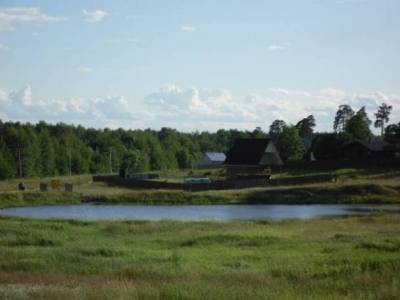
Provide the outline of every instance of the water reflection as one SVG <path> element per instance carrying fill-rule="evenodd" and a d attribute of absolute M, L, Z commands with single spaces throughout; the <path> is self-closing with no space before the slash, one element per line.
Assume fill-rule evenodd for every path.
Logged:
<path fill-rule="evenodd" d="M 376 211 L 383 211 L 400 212 L 400 205 L 291 205 L 182 205 L 176 206 L 172 205 L 166 206 L 121 205 L 103 205 L 83 204 L 81 205 L 45 206 L 1 209 L 0 215 L 7 216 L 26 217 L 40 219 L 64 219 L 87 220 L 181 220 L 189 221 L 210 220 L 222 221 L 235 220 L 271 220 L 294 219 L 310 219 L 326 217 L 336 217 L 350 215 L 366 215 Z"/>

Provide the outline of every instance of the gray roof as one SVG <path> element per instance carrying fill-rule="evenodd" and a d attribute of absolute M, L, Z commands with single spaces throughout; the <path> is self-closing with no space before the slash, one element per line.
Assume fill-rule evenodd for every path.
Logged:
<path fill-rule="evenodd" d="M 383 141 L 375 141 L 371 142 L 361 142 L 372 151 L 383 151 L 385 146 L 388 145 Z"/>
<path fill-rule="evenodd" d="M 262 163 L 265 165 L 272 166 L 276 166 L 283 165 L 282 159 L 280 157 L 278 153 L 272 152 L 265 152 L 262 159 Z"/>
<path fill-rule="evenodd" d="M 385 141 L 381 140 L 366 141 L 358 140 L 354 140 L 347 145 L 350 145 L 356 143 L 358 143 L 362 145 L 366 148 L 371 151 L 375 151 L 377 152 L 384 151 L 385 146 L 387 146 L 387 144 Z"/>
<path fill-rule="evenodd" d="M 211 161 L 216 162 L 224 162 L 226 158 L 225 154 L 224 153 L 214 152 L 206 152 L 205 154 Z"/>

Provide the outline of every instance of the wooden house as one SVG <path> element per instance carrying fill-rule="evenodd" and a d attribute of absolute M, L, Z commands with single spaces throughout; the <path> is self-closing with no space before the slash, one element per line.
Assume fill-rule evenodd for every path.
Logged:
<path fill-rule="evenodd" d="M 269 178 L 272 166 L 278 166 L 283 164 L 277 149 L 272 140 L 268 139 L 249 138 L 247 139 L 239 139 L 235 140 L 234 144 L 227 154 L 224 164 L 226 168 L 226 175 L 227 179 L 263 178 Z"/>
<path fill-rule="evenodd" d="M 354 140 L 346 144 L 342 149 L 342 158 L 346 160 L 367 160 L 371 159 L 380 160 L 391 159 L 394 157 L 395 151 L 390 150 L 387 143 L 386 144 L 383 140 L 369 141 Z"/>

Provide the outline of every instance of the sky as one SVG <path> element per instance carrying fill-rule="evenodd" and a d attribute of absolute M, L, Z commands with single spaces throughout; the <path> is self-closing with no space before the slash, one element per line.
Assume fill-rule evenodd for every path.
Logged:
<path fill-rule="evenodd" d="M 164 0 L 44 1 L 14 1 L 0 0 L 0 119 L 25 122 L 45 121 L 51 123 L 61 122 L 99 128 L 152 128 L 171 127 L 183 131 L 214 131 L 221 128 L 253 129 L 258 126 L 266 130 L 275 118 L 293 124 L 313 113 L 319 131 L 330 131 L 337 108 L 342 104 L 350 104 L 355 111 L 365 106 L 372 120 L 379 104 L 384 102 L 393 106 L 391 122 L 400 123 L 400 5 L 399 0 L 285 0 L 267 1 Z"/>

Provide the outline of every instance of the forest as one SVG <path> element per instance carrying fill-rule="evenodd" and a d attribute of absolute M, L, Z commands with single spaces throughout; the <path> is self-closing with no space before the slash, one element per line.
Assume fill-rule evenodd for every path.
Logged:
<path fill-rule="evenodd" d="M 195 167 L 204 152 L 211 151 L 226 153 L 236 138 L 257 137 L 268 137 L 274 140 L 284 161 L 299 160 L 303 158 L 308 148 L 313 147 L 314 155 L 318 158 L 335 159 L 340 148 L 351 139 L 367 140 L 375 137 L 370 130 L 372 122 L 368 117 L 364 107 L 355 112 L 349 105 L 340 105 L 333 123 L 333 131 L 328 133 L 313 132 L 316 125 L 315 118 L 311 115 L 302 119 L 296 125 L 291 125 L 282 120 L 275 120 L 269 127 L 268 133 L 258 127 L 251 131 L 229 130 L 221 129 L 213 133 L 207 132 L 197 132 L 187 133 L 168 128 L 139 130 L 87 128 L 60 123 L 53 125 L 42 121 L 36 124 L 6 121 L 0 121 L 0 179 L 23 177 L 44 177 L 60 175 L 85 174 L 94 174 L 116 172 L 122 167 L 135 171 L 186 169 Z M 400 123 L 388 125 L 390 114 L 392 107 L 382 103 L 375 115 L 374 126 L 381 129 L 381 133 L 390 144 L 397 145 L 400 139 Z M 315 136 L 319 136 L 318 142 L 315 146 L 312 142 Z"/>

